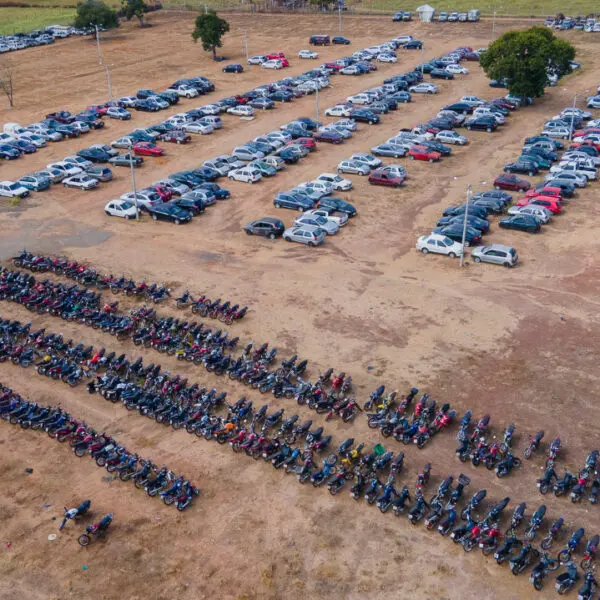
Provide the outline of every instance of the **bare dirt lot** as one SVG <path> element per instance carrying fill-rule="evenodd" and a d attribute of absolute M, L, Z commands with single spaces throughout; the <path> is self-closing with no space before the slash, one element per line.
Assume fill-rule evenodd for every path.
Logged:
<path fill-rule="evenodd" d="M 317 152 L 261 184 L 223 183 L 233 194 L 184 227 L 144 219 L 139 224 L 111 219 L 102 212 L 106 202 L 129 190 L 129 172 L 117 169 L 115 180 L 87 193 L 57 188 L 34 195 L 19 207 L 0 202 L 0 256 L 4 261 L 21 249 L 67 254 L 108 272 L 170 283 L 173 289 L 229 298 L 252 307 L 245 319 L 230 329 L 243 340 L 270 341 L 284 357 L 295 353 L 310 359 L 313 377 L 330 366 L 351 374 L 362 400 L 380 383 L 404 392 L 413 385 L 454 406 L 458 412 L 490 413 L 498 434 L 507 422 L 516 422 L 519 453 L 535 430 L 544 428 L 548 440 L 560 433 L 565 449 L 560 467 L 577 468 L 597 443 L 598 407 L 595 396 L 599 347 L 597 183 L 580 192 L 539 236 L 501 230 L 493 222 L 489 240 L 516 246 L 522 262 L 514 271 L 470 262 L 461 270 L 457 261 L 418 254 L 413 248 L 417 236 L 429 232 L 445 206 L 463 201 L 467 183 L 482 191 L 545 120 L 599 84 L 600 40 L 573 32 L 582 68 L 529 109 L 517 111 L 497 134 L 470 133 L 471 143 L 438 164 L 406 162 L 409 178 L 401 191 L 373 187 L 353 175 L 354 190 L 340 195 L 357 205 L 359 214 L 340 233 L 316 249 L 247 237 L 240 228 L 251 219 L 270 214 L 292 224 L 294 213 L 272 207 L 274 194 L 335 168 L 340 159 L 383 142 L 396 131 L 433 117 L 442 106 L 467 93 L 497 97 L 477 63 L 468 63 L 470 75 L 441 84 L 438 96 L 415 96 L 414 102 L 384 116 L 379 126 L 360 125 L 353 138 L 340 146 L 320 145 Z M 194 506 L 182 515 L 126 484 L 102 479 L 107 474 L 41 434 L 19 431 L 4 422 L 0 428 L 2 495 L 0 499 L 0 598 L 124 598 L 257 600 L 274 599 L 522 599 L 554 595 L 550 580 L 542 593 L 534 592 L 525 575 L 517 578 L 477 552 L 467 554 L 440 536 L 352 500 L 346 493 L 334 499 L 325 491 L 297 485 L 294 479 L 220 446 L 173 431 L 102 400 L 5 363 L 0 365 L 0 380 L 31 399 L 61 404 L 100 430 L 105 428 L 134 450 L 191 477 L 202 491 Z M 179 77 L 203 74 L 214 81 L 218 91 L 157 114 L 136 113 L 130 123 L 109 122 L 105 129 L 0 166 L 3 179 L 17 178 L 94 142 L 109 142 L 135 127 L 272 80 L 276 75 L 254 67 L 240 75 L 226 75 L 190 39 L 193 14 L 152 15 L 153 27 L 142 32 L 128 25 L 103 39 L 102 53 L 111 70 L 114 94 L 125 95 L 146 87 L 162 89 Z M 14 58 L 19 79 L 16 109 L 2 112 L 2 122 L 28 123 L 58 109 L 76 110 L 105 98 L 105 78 L 92 41 L 72 38 L 51 48 L 22 51 Z M 199 166 L 203 161 L 301 115 L 315 115 L 315 99 L 311 95 L 245 122 L 226 115 L 224 128 L 185 147 L 168 145 L 166 158 L 151 159 L 136 173 L 140 188 L 176 170 Z M 425 461 L 433 463 L 433 488 L 449 473 L 468 472 L 474 489 L 486 487 L 490 497 L 527 501 L 530 513 L 542 501 L 534 486 L 543 461 L 539 456 L 505 481 L 455 460 L 453 433 L 445 433 L 421 451 L 408 446 L 402 483 L 411 483 Z M 247 28 L 251 54 L 282 50 L 294 57 L 312 33 L 337 32 L 336 19 L 260 15 L 228 17 L 232 31 L 221 53 L 243 63 L 243 30 Z M 460 45 L 485 46 L 491 38 L 490 22 L 458 29 L 418 24 L 396 25 L 389 18 L 346 18 L 343 29 L 355 50 L 409 31 L 425 41 L 427 59 Z M 89 496 L 96 513 L 115 512 L 114 528 L 106 542 L 83 549 L 77 545 L 73 523 L 51 543 L 62 508 Z M 88 328 L 33 315 L 13 304 L 2 303 L 0 314 L 136 356 L 140 349 Z M 333 87 L 320 94 L 321 109 L 419 63 L 419 53 L 405 53 L 397 63 L 360 78 L 333 77 Z M 592 533 L 600 530 L 598 508 L 553 497 L 545 499 L 550 520 L 564 513 L 569 526 L 580 525 Z M 226 390 L 232 399 L 245 394 L 263 403 L 248 389 L 162 355 L 161 364 L 208 387 Z M 328 423 L 337 443 L 349 436 L 373 445 L 381 438 L 359 418 L 355 424 Z M 320 422 L 311 410 L 268 397 L 269 404 Z M 344 56 L 348 47 L 318 49 L 323 60 Z M 313 64 L 292 57 L 291 75 L 301 73 Z M 156 353 L 141 351 L 147 362 L 157 361 Z"/>

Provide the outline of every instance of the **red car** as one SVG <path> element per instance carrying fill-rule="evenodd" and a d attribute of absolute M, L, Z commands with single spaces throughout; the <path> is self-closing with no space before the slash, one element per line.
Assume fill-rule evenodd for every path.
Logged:
<path fill-rule="evenodd" d="M 164 154 L 164 150 L 159 146 L 153 143 L 149 142 L 138 142 L 133 145 L 133 150 L 136 155 L 151 156 L 161 156 Z"/>
<path fill-rule="evenodd" d="M 373 185 L 377 185 L 388 186 L 396 188 L 402 186 L 405 180 L 405 176 L 397 175 L 385 171 L 381 169 L 377 169 L 372 171 L 368 179 L 369 183 Z"/>
<path fill-rule="evenodd" d="M 147 188 L 154 190 L 160 197 L 161 201 L 166 202 L 173 198 L 173 192 L 166 187 L 162 185 L 154 185 Z"/>
<path fill-rule="evenodd" d="M 509 101 L 502 97 L 498 98 L 496 98 L 491 101 L 491 103 L 501 107 L 512 111 L 518 109 L 517 105 Z"/>
<path fill-rule="evenodd" d="M 162 141 L 180 144 L 185 144 L 191 142 L 191 136 L 181 131 L 175 130 L 173 131 L 165 132 L 158 137 Z"/>
<path fill-rule="evenodd" d="M 283 59 L 285 58 L 285 54 L 282 52 L 278 52 L 274 53 L 270 53 L 266 55 L 267 59 L 272 60 L 279 59 Z"/>
<path fill-rule="evenodd" d="M 573 143 L 570 147 L 570 149 L 574 149 L 578 148 L 583 145 L 586 145 L 594 147 L 599 153 L 600 151 L 600 142 L 595 142 L 592 140 L 587 139 L 589 140 L 584 140 L 580 142 Z"/>
<path fill-rule="evenodd" d="M 544 196 L 540 195 L 535 197 L 526 197 L 521 199 L 517 202 L 517 206 L 527 206 L 529 205 L 540 206 L 549 210 L 554 214 L 559 214 L 562 210 L 562 203 L 557 198 L 549 196 Z"/>
<path fill-rule="evenodd" d="M 528 181 L 520 178 L 512 174 L 504 174 L 497 177 L 494 181 L 494 185 L 495 189 L 500 189 L 514 191 L 526 191 L 530 189 L 531 185 Z"/>
<path fill-rule="evenodd" d="M 103 116 L 105 115 L 109 107 L 109 103 L 105 103 L 103 104 L 93 105 L 89 105 L 86 110 L 93 111 L 94 111 Z"/>
<path fill-rule="evenodd" d="M 324 64 L 325 68 L 330 69 L 336 71 L 340 71 L 343 67 L 340 65 L 334 62 L 327 62 L 325 63 Z"/>
<path fill-rule="evenodd" d="M 238 95 L 234 97 L 238 105 L 243 105 L 247 104 L 250 100 L 251 99 L 247 97 L 242 95 Z"/>
<path fill-rule="evenodd" d="M 419 160 L 432 162 L 440 160 L 441 156 L 440 152 L 433 151 L 426 147 L 418 145 L 413 145 L 410 150 L 408 154 L 410 159 L 415 160 Z"/>
<path fill-rule="evenodd" d="M 45 118 L 48 119 L 53 119 L 61 123 L 69 124 L 75 121 L 76 117 L 72 115 L 69 111 L 58 111 L 56 112 L 47 114 Z"/>
<path fill-rule="evenodd" d="M 317 150 L 317 144 L 313 138 L 305 137 L 300 137 L 292 141 L 292 143 L 301 145 L 306 148 L 311 152 Z"/>
<path fill-rule="evenodd" d="M 586 128 L 579 130 L 578 130 L 573 133 L 573 137 L 576 138 L 581 137 L 585 137 L 586 135 L 594 133 L 595 134 L 600 134 L 600 128 L 596 127 L 586 127 Z"/>
<path fill-rule="evenodd" d="M 320 132 L 314 133 L 313 140 L 321 142 L 325 142 L 335 144 L 341 144 L 343 141 L 343 137 L 338 133 L 331 131 L 324 131 Z"/>
<path fill-rule="evenodd" d="M 561 188 L 546 186 L 537 190 L 535 189 L 531 189 L 525 193 L 525 198 L 532 198 L 538 196 L 554 197 L 562 201 L 562 192 Z"/>

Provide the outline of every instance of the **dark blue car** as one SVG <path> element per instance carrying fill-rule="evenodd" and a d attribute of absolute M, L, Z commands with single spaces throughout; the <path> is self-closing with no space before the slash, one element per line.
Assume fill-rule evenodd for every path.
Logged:
<path fill-rule="evenodd" d="M 314 207 L 314 201 L 307 196 L 297 193 L 279 192 L 274 199 L 273 203 L 276 208 L 286 208 L 303 212 Z"/>

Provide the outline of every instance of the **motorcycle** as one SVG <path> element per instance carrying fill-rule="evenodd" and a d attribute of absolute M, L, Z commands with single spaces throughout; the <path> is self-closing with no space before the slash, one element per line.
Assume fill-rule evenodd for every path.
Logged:
<path fill-rule="evenodd" d="M 546 505 L 541 505 L 534 513 L 531 518 L 528 528 L 525 534 L 525 539 L 529 541 L 534 540 L 537 530 L 539 529 L 543 522 L 546 511 Z"/>
<path fill-rule="evenodd" d="M 537 486 L 541 494 L 545 495 L 552 487 L 552 481 L 557 479 L 556 473 L 553 467 L 551 466 L 546 469 L 543 477 L 537 480 Z"/>
<path fill-rule="evenodd" d="M 578 600 L 591 600 L 598 586 L 598 583 L 595 579 L 592 571 L 586 571 L 584 578 L 584 585 L 579 589 L 578 594 Z"/>
<path fill-rule="evenodd" d="M 600 541 L 600 535 L 596 535 L 587 542 L 583 560 L 581 562 L 581 568 L 586 571 L 592 568 L 597 551 L 598 545 Z"/>
<path fill-rule="evenodd" d="M 89 525 L 86 529 L 86 533 L 80 535 L 78 539 L 78 543 L 82 546 L 88 546 L 92 539 L 92 536 L 103 537 L 106 533 L 113 519 L 113 513 L 108 513 L 101 521 L 96 524 Z"/>
<path fill-rule="evenodd" d="M 522 548 L 518 555 L 509 560 L 509 564 L 513 575 L 518 575 L 525 571 L 525 570 L 533 561 L 538 559 L 540 555 L 539 551 L 533 548 L 532 544 L 528 544 Z"/>
<path fill-rule="evenodd" d="M 86 500 L 77 507 L 76 508 L 68 509 L 65 506 L 63 519 L 58 529 L 60 532 L 64 527 L 68 520 L 74 520 L 78 517 L 85 515 L 89 509 L 91 505 L 91 500 Z"/>
<path fill-rule="evenodd" d="M 558 497 L 567 493 L 575 484 L 577 480 L 569 471 L 566 471 L 564 476 L 562 479 L 558 479 L 554 485 L 554 494 Z"/>
<path fill-rule="evenodd" d="M 574 532 L 567 543 L 566 547 L 561 550 L 558 555 L 558 559 L 563 565 L 567 563 L 571 560 L 571 556 L 576 550 L 583 537 L 584 533 L 584 528 L 580 528 Z"/>
<path fill-rule="evenodd" d="M 503 544 L 497 550 L 494 554 L 494 557 L 498 565 L 500 565 L 511 558 L 513 549 L 523 546 L 523 542 L 520 539 L 513 535 L 507 535 L 504 540 Z"/>
<path fill-rule="evenodd" d="M 568 562 L 564 565 L 567 567 L 567 571 L 558 576 L 555 581 L 555 589 L 559 595 L 565 595 L 575 584 L 580 577 L 579 573 L 576 566 L 573 562 Z"/>
<path fill-rule="evenodd" d="M 552 524 L 550 528 L 546 537 L 542 541 L 540 545 L 542 549 L 546 550 L 550 549 L 555 539 L 557 538 L 564 523 L 564 518 L 560 517 Z"/>
<path fill-rule="evenodd" d="M 530 459 L 537 450 L 544 436 L 544 431 L 538 431 L 534 438 L 530 439 L 530 441 L 527 447 L 524 452 L 525 459 Z"/>
<path fill-rule="evenodd" d="M 511 523 L 509 527 L 506 532 L 506 535 L 514 535 L 515 530 L 518 528 L 522 521 L 523 521 L 526 507 L 526 503 L 524 502 L 516 507 L 514 511 L 511 519 Z"/>
<path fill-rule="evenodd" d="M 477 508 L 485 498 L 487 494 L 487 489 L 483 489 L 478 491 L 472 496 L 467 505 L 461 512 L 461 520 L 467 520 L 470 516 L 471 512 Z"/>
<path fill-rule="evenodd" d="M 539 563 L 532 569 L 529 580 L 537 591 L 541 590 L 543 586 L 543 580 L 548 573 L 557 570 L 559 566 L 558 560 L 554 558 L 550 558 L 546 552 L 541 554 Z"/>

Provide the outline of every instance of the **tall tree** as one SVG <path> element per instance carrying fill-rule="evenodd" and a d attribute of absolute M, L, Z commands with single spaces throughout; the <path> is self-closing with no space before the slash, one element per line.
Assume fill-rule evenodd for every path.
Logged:
<path fill-rule="evenodd" d="M 121 12 L 124 17 L 129 21 L 135 16 L 139 21 L 140 27 L 144 27 L 144 16 L 147 11 L 147 6 L 143 0 L 122 0 L 121 7 Z"/>
<path fill-rule="evenodd" d="M 222 36 L 229 31 L 229 25 L 227 21 L 218 17 L 214 10 L 209 10 L 208 12 L 197 17 L 195 23 L 195 28 L 192 34 L 194 43 L 201 39 L 204 51 L 212 51 L 213 56 L 213 60 L 216 60 L 216 48 L 223 46 Z"/>
<path fill-rule="evenodd" d="M 507 32 L 490 45 L 487 51 L 481 55 L 480 64 L 490 79 L 507 79 L 510 93 L 518 96 L 541 97 L 548 82 L 550 72 L 560 78 L 571 71 L 569 62 L 575 57 L 575 49 L 569 42 L 556 38 L 548 28 L 537 26 L 527 30 Z"/>
<path fill-rule="evenodd" d="M 106 28 L 111 28 L 118 27 L 119 23 L 117 12 L 100 0 L 85 0 L 77 4 L 77 15 L 74 23 L 75 27 L 82 28 L 88 27 L 91 24 Z"/>

